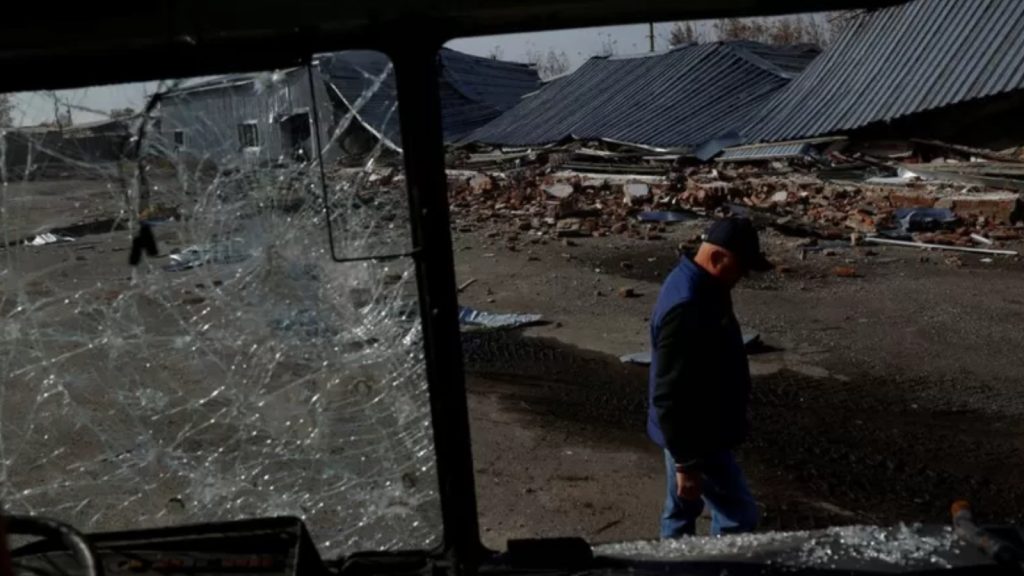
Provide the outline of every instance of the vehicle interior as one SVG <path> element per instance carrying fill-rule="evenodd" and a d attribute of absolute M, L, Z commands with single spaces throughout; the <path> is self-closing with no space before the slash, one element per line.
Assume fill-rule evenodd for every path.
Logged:
<path fill-rule="evenodd" d="M 621 0 L 298 2 L 165 2 L 10 6 L 0 28 L 0 93 L 19 94 L 26 106 L 62 114 L 54 94 L 82 87 L 132 83 L 146 86 L 148 104 L 131 123 L 117 162 L 76 160 L 60 167 L 43 159 L 68 156 L 41 134 L 23 151 L 4 140 L 2 158 L 19 155 L 75 185 L 41 193 L 47 200 L 17 202 L 31 180 L 0 163 L 6 200 L 3 313 L 5 393 L 0 402 L 6 550 L 0 558 L 5 574 L 68 574 L 419 574 L 636 573 L 717 574 L 1001 573 L 1020 560 L 989 533 L 920 565 L 843 554 L 853 536 L 765 532 L 721 541 L 712 558 L 690 543 L 624 543 L 595 548 L 579 536 L 510 540 L 505 551 L 488 550 L 481 542 L 448 193 L 437 55 L 447 41 L 463 37 L 603 25 L 880 8 L 898 0 L 660 0 L 638 4 Z M 351 95 L 320 81 L 322 53 L 370 50 L 384 58 Z M 236 111 L 218 107 L 215 95 L 241 87 L 299 104 L 286 111 L 258 107 L 221 126 L 217 121 Z M 69 224 L 45 237 L 28 225 L 59 194 L 73 199 L 59 208 Z M 251 169 L 260 154 L 274 145 L 280 157 L 301 158 L 301 168 Z M 87 187 L 120 208 L 93 220 Z M 52 242 L 76 251 L 55 259 L 33 250 Z M 62 266 L 86 280 L 44 280 L 45 273 Z M 856 537 L 901 543 L 897 528 Z M 396 102 L 382 103 L 373 97 L 387 83 L 395 85 Z M 91 245 L 69 239 L 85 230 L 108 234 Z M 103 135 L 84 125 L 79 147 Z M 389 161 L 398 167 L 383 176 L 368 168 Z M 185 159 L 181 150 L 206 146 L 202 158 Z M 364 121 L 372 109 L 390 128 Z M 203 83 L 211 76 L 228 74 L 228 84 Z M 188 120 L 174 108 L 188 102 Z"/>

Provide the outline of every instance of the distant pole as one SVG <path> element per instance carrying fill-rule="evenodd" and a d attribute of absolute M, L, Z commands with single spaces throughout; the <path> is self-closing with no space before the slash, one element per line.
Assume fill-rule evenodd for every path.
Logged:
<path fill-rule="evenodd" d="M 655 52 L 655 42 L 654 27 L 654 23 L 650 21 L 649 26 L 649 32 L 650 52 Z"/>

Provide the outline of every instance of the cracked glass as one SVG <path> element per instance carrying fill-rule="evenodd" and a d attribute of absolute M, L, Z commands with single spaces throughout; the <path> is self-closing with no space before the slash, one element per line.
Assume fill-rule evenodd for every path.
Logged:
<path fill-rule="evenodd" d="M 9 512 L 47 515 L 92 532 L 292 514 L 305 520 L 322 552 L 331 556 L 356 550 L 422 548 L 437 544 L 441 530 L 413 261 L 398 131 L 392 67 L 382 55 L 365 51 L 318 56 L 310 66 L 253 74 L 0 96 L 0 317 L 0 373 L 0 500 Z"/>

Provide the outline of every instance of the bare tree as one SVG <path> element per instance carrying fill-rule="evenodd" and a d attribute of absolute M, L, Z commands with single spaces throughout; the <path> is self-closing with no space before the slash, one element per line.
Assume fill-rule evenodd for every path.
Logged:
<path fill-rule="evenodd" d="M 825 22 L 813 16 L 786 16 L 769 19 L 756 19 L 730 18 L 717 20 L 712 25 L 713 35 L 716 40 L 749 40 L 776 45 L 783 45 L 807 43 L 819 45 L 826 45 L 830 37 L 830 30 Z"/>
<path fill-rule="evenodd" d="M 670 32 L 668 42 L 671 47 L 675 47 L 689 44 L 701 41 L 701 36 L 691 22 L 675 22 Z"/>
<path fill-rule="evenodd" d="M 13 116 L 14 104 L 10 95 L 6 94 L 0 94 L 0 128 L 5 127 L 9 127 L 13 125 Z"/>
<path fill-rule="evenodd" d="M 854 23 L 862 11 L 858 10 L 846 10 L 833 13 L 829 15 L 828 20 L 827 29 L 829 41 L 834 41 L 848 28 Z"/>
<path fill-rule="evenodd" d="M 529 50 L 526 54 L 526 60 L 536 68 L 539 76 L 542 80 L 547 80 L 566 73 L 570 68 L 570 63 L 567 54 L 563 51 L 557 52 L 550 48 L 546 53 L 541 52 L 537 50 Z"/>
<path fill-rule="evenodd" d="M 605 57 L 614 56 L 617 52 L 617 40 L 613 38 L 610 33 L 603 33 L 599 35 L 603 37 L 599 51 L 597 55 Z"/>

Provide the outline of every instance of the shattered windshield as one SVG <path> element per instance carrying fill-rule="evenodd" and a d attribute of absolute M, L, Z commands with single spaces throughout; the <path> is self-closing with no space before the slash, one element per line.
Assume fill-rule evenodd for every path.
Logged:
<path fill-rule="evenodd" d="M 87 531 L 122 529 L 274 515 L 303 517 L 325 555 L 362 549 L 424 548 L 437 542 L 440 524 L 415 281 L 400 147 L 392 140 L 399 124 L 390 63 L 380 54 L 357 52 L 320 56 L 312 66 L 260 73 L 54 92 L 0 95 L 0 332 L 0 479 L 0 499 L 8 512 L 48 515 Z"/>

